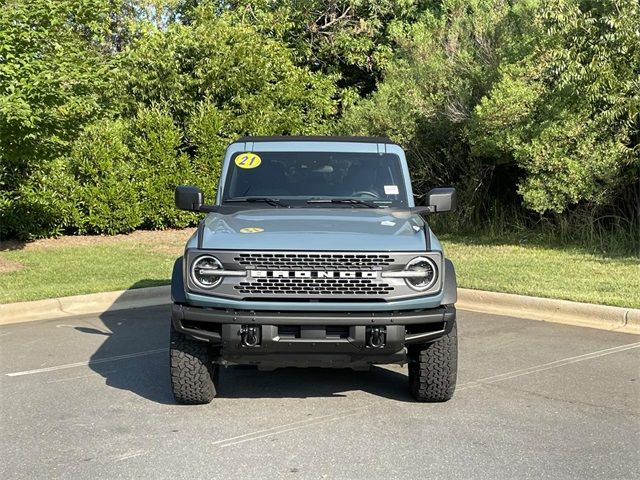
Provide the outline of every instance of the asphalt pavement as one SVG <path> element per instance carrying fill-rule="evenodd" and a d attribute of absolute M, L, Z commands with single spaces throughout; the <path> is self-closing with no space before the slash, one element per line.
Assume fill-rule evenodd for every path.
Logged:
<path fill-rule="evenodd" d="M 414 404 L 407 389 L 406 367 L 374 367 L 368 373 L 348 370 L 286 369 L 267 372 L 238 367 L 222 369 L 220 396 L 207 406 L 177 406 L 172 402 L 168 374 L 169 307 L 156 307 L 0 327 L 0 479 L 81 478 L 305 479 L 309 478 L 380 479 L 394 478 L 447 479 L 638 479 L 640 468 L 640 336 L 469 312 L 459 312 L 460 353 L 458 387 L 453 400 L 444 404 Z"/>

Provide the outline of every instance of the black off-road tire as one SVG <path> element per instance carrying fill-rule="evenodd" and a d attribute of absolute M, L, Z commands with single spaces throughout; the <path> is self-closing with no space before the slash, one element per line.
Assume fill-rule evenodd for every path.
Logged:
<path fill-rule="evenodd" d="M 411 393 L 418 402 L 445 402 L 452 398 L 455 390 L 457 375 L 457 327 L 455 321 L 450 332 L 434 342 L 428 344 L 412 346 L 409 350 L 409 385 Z"/>
<path fill-rule="evenodd" d="M 180 404 L 209 404 L 217 394 L 217 389 L 219 373 L 219 365 L 212 364 L 213 352 L 207 343 L 196 341 L 177 331 L 171 324 L 170 341 L 170 373 L 172 390 L 176 402 Z"/>

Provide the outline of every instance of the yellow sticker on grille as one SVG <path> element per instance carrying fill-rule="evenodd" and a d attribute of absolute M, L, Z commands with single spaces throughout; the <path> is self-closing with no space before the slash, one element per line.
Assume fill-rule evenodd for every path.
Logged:
<path fill-rule="evenodd" d="M 260 233 L 264 231 L 264 229 L 259 227 L 246 227 L 241 229 L 240 228 L 240 233 Z"/>
<path fill-rule="evenodd" d="M 252 169 L 260 166 L 261 162 L 261 157 L 254 153 L 246 152 L 240 154 L 236 156 L 234 161 L 236 166 L 243 169 Z"/>

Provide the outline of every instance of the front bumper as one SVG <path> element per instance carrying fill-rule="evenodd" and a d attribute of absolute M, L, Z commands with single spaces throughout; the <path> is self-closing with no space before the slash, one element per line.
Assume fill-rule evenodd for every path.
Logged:
<path fill-rule="evenodd" d="M 253 311 L 205 308 L 174 304 L 172 308 L 172 321 L 175 329 L 197 340 L 208 342 L 214 346 L 220 346 L 223 363 L 263 364 L 306 366 L 340 366 L 356 364 L 389 363 L 402 363 L 406 360 L 405 345 L 433 341 L 449 332 L 455 319 L 455 306 L 441 306 L 433 309 L 389 312 L 323 312 Z M 259 345 L 249 347 L 243 343 L 243 331 L 248 327 L 254 327 L 259 333 Z M 368 343 L 373 327 L 383 330 L 385 339 L 383 347 L 372 347 Z"/>

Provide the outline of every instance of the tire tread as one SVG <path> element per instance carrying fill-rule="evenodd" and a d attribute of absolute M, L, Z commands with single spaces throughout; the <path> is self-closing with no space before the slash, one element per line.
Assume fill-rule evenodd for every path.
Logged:
<path fill-rule="evenodd" d="M 457 378 L 457 328 L 455 321 L 451 331 L 433 343 L 417 346 L 410 352 L 409 375 L 410 390 L 415 399 L 420 402 L 445 402 L 452 398 L 455 390 Z"/>
<path fill-rule="evenodd" d="M 193 405 L 210 403 L 217 393 L 217 385 L 219 366 L 212 363 L 210 355 L 209 346 L 205 343 L 196 341 L 177 331 L 171 324 L 170 345 L 170 372 L 171 384 L 174 398 L 177 403 Z"/>

